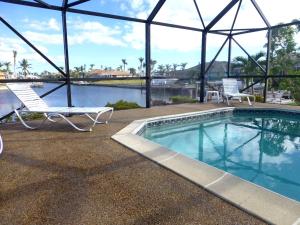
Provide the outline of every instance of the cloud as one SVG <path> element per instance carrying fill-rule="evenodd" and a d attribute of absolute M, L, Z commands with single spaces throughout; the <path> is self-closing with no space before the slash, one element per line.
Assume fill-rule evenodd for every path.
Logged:
<path fill-rule="evenodd" d="M 60 25 L 56 19 L 54 18 L 50 18 L 50 19 L 46 21 L 30 20 L 28 18 L 23 20 L 23 22 L 25 22 L 29 27 L 29 28 L 40 31 L 52 30 L 53 31 L 60 31 L 61 29 Z"/>
<path fill-rule="evenodd" d="M 62 44 L 63 42 L 63 38 L 62 34 L 49 34 L 40 32 L 26 31 L 24 32 L 24 36 L 30 40 L 30 41 L 35 42 L 46 44 Z"/>
<path fill-rule="evenodd" d="M 27 46 L 24 42 L 19 39 L 15 38 L 1 37 L 0 35 L 0 57 L 3 61 L 4 58 L 6 62 L 11 62 L 11 65 L 13 65 L 13 50 L 17 50 L 17 63 L 16 67 L 18 67 L 18 63 L 22 58 L 28 59 L 30 63 L 48 64 L 41 56 L 32 49 Z M 59 63 L 63 62 L 63 56 L 57 55 L 59 56 L 49 56 L 49 53 L 47 56 L 51 59 L 57 63 Z M 37 45 L 36 47 L 45 54 L 49 52 L 47 47 L 46 47 L 42 45 Z"/>
<path fill-rule="evenodd" d="M 60 27 L 58 23 L 55 18 L 51 18 L 48 22 L 48 24 L 49 28 L 57 31 L 60 31 Z"/>
<path fill-rule="evenodd" d="M 70 24 L 69 35 L 68 37 L 70 46 L 71 45 L 89 43 L 100 45 L 121 46 L 126 46 L 126 42 L 125 44 L 120 37 L 120 36 L 122 32 L 121 28 L 118 26 L 112 27 L 106 26 L 99 22 L 95 21 L 83 21 L 80 19 L 76 19 L 78 20 L 74 21 Z"/>
<path fill-rule="evenodd" d="M 131 0 L 130 3 L 131 1 L 131 5 L 133 9 L 139 9 L 144 5 L 144 1 L 142 0 Z"/>
<path fill-rule="evenodd" d="M 81 19 L 77 19 L 74 21 L 70 21 L 68 31 L 68 41 L 69 45 L 84 44 L 108 45 L 111 46 L 127 46 L 120 36 L 122 32 L 121 28 L 118 26 L 112 27 L 106 26 L 99 22 L 95 21 L 82 21 Z M 24 35 L 30 40 L 37 43 L 49 45 L 63 45 L 63 37 L 62 33 L 50 33 L 52 34 L 47 33 L 30 31 L 25 31 Z"/>
<path fill-rule="evenodd" d="M 69 38 L 69 44 L 72 45 L 79 44 L 90 43 L 100 45 L 120 46 L 126 46 L 126 44 L 120 40 L 109 35 L 104 34 L 98 31 L 94 32 L 90 31 L 91 32 L 81 32 L 80 35 L 70 35 Z"/>

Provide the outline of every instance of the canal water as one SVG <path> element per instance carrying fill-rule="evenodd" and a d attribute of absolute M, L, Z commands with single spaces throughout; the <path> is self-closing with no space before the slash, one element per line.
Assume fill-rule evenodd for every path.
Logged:
<path fill-rule="evenodd" d="M 129 88 L 112 87 L 96 86 L 76 85 L 72 85 L 72 104 L 75 106 L 87 107 L 104 106 L 109 102 L 114 103 L 120 100 L 124 100 L 138 103 L 140 106 L 145 107 L 145 99 L 146 97 L 145 90 Z M 9 91 L 5 89 L 0 89 L 0 117 L 10 112 L 15 108 L 19 107 L 20 103 L 18 99 Z M 64 86 L 44 98 L 49 106 L 67 106 L 66 90 L 66 86 Z M 172 91 L 165 90 L 152 90 L 152 99 L 156 100 L 169 101 L 170 96 L 177 95 Z M 54 88 L 60 84 L 54 83 L 44 83 L 44 87 L 37 87 L 33 89 L 40 95 Z"/>

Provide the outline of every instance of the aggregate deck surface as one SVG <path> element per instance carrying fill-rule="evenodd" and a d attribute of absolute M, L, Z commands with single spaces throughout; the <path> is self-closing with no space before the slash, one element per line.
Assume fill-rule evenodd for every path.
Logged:
<path fill-rule="evenodd" d="M 172 224 L 218 224 L 222 225 L 247 224 L 265 224 L 263 221 L 235 207 L 198 186 L 113 141 L 110 137 L 134 120 L 144 118 L 210 109 L 225 106 L 224 104 L 183 104 L 177 105 L 155 107 L 148 109 L 139 109 L 120 111 L 115 112 L 109 124 L 97 125 L 92 132 L 78 132 L 62 121 L 52 124 L 48 123 L 41 129 L 32 131 L 24 128 L 20 123 L 0 125 L 0 131 L 4 140 L 4 151 L 0 158 L 0 224 L 31 224 L 61 224 L 65 225 L 86 224 L 102 224 L 106 225 L 115 224 Z M 70 118 L 83 126 L 86 120 L 80 116 Z M 256 104 L 256 107 L 274 107 L 274 105 Z M 241 107 L 246 105 L 236 104 Z M 289 107 L 295 109 L 300 107 Z"/>

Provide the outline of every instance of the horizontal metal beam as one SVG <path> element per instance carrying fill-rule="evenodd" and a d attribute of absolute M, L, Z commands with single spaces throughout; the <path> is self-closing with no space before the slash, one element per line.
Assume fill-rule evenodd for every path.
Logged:
<path fill-rule="evenodd" d="M 268 78 L 300 78 L 300 74 L 296 75 L 270 75 L 266 77 Z"/>
<path fill-rule="evenodd" d="M 110 78 L 106 77 L 108 78 L 88 78 L 90 77 L 82 78 L 74 78 L 70 77 L 70 81 L 74 82 L 75 81 L 101 81 L 118 80 L 144 80 L 147 78 L 145 77 L 124 77 Z"/>
<path fill-rule="evenodd" d="M 299 25 L 300 24 L 300 20 L 298 20 L 288 23 L 284 23 L 275 25 L 270 27 L 270 29 L 274 29 L 283 27 L 295 25 Z"/>
<path fill-rule="evenodd" d="M 262 79 L 266 77 L 263 75 L 230 75 L 229 78 L 242 78 L 240 79 L 247 78 L 261 78 Z"/>
<path fill-rule="evenodd" d="M 0 83 L 29 83 L 46 82 L 65 82 L 66 80 L 66 78 L 49 79 L 45 79 L 41 78 L 42 79 L 0 79 Z"/>
<path fill-rule="evenodd" d="M 36 2 L 48 8 L 52 8 L 50 7 L 52 6 L 47 3 L 41 0 L 33 0 Z"/>
<path fill-rule="evenodd" d="M 120 20 L 127 21 L 135 22 L 146 23 L 146 20 L 142 19 L 135 18 L 123 16 L 111 14 L 98 12 L 84 10 L 71 8 L 68 8 L 67 11 L 68 12 L 84 15 L 96 16 L 101 17 L 107 18 Z"/>
<path fill-rule="evenodd" d="M 28 83 L 47 82 L 51 83 L 60 82 L 65 82 L 66 78 L 49 79 L 45 78 L 46 79 L 40 78 L 42 79 L 0 79 L 0 83 Z M 70 80 L 73 82 L 80 81 L 91 81 L 89 82 L 98 81 L 104 81 L 125 80 L 146 80 L 145 76 L 141 77 L 130 77 L 122 78 L 124 77 L 110 78 L 72 78 L 71 76 Z M 228 77 L 231 78 L 242 78 L 240 79 L 247 78 L 259 78 L 263 79 L 265 75 L 232 75 Z M 300 74 L 296 74 L 298 75 L 270 75 L 266 77 L 270 79 L 273 78 L 287 78 L 291 79 L 296 78 L 300 78 Z M 159 80 L 161 79 L 165 79 L 168 77 L 162 76 L 158 76 L 156 77 L 152 77 L 151 80 L 155 79 Z M 181 80 L 188 80 L 186 79 L 178 79 Z"/>
<path fill-rule="evenodd" d="M 240 35 L 250 33 L 263 31 L 267 31 L 269 29 L 267 28 L 258 28 L 256 29 L 244 31 L 233 33 L 232 32 L 232 36 Z"/>
<path fill-rule="evenodd" d="M 266 77 L 266 78 L 270 79 L 275 78 L 280 78 L 285 79 L 283 78 L 293 79 L 300 78 L 300 74 L 296 74 L 298 75 L 270 75 Z M 265 78 L 264 73 L 263 75 L 233 75 L 228 77 L 231 78 L 242 78 L 240 79 L 247 78 L 260 78 L 264 79 Z"/>
<path fill-rule="evenodd" d="M 189 30 L 201 32 L 203 32 L 203 29 L 192 27 L 180 25 L 173 24 L 161 22 L 154 21 L 150 24 L 156 25 L 168 27 L 176 28 L 180 29 Z"/>
<path fill-rule="evenodd" d="M 0 2 L 2 2 L 14 4 L 26 6 L 30 6 L 31 7 L 47 9 L 61 11 L 62 9 L 62 7 L 49 4 L 48 5 L 48 6 L 43 5 L 35 2 L 32 2 L 24 0 L 20 1 L 21 0 L 0 0 Z"/>
<path fill-rule="evenodd" d="M 224 36 L 228 36 L 231 34 L 227 33 L 226 33 L 218 31 L 210 31 L 207 33 L 211 34 L 215 34 Z"/>
<path fill-rule="evenodd" d="M 258 29 L 269 29 L 266 27 L 262 28 L 233 28 L 232 31 L 237 31 L 235 32 L 242 31 L 249 31 L 254 30 L 254 31 Z M 213 29 L 209 31 L 216 31 L 225 32 L 229 32 L 232 30 L 230 29 Z"/>

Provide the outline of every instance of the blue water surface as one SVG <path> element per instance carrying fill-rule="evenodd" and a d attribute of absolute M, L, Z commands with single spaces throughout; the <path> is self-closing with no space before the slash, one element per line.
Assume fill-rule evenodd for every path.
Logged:
<path fill-rule="evenodd" d="M 144 137 L 170 149 L 183 154 L 191 158 L 202 161 L 208 164 L 223 170 L 283 195 L 290 198 L 300 201 L 300 120 L 299 116 L 295 116 L 264 114 L 244 114 L 242 115 L 237 114 L 231 116 L 209 120 L 177 125 L 172 125 L 161 127 L 153 127 L 147 128 L 143 135 Z"/>

